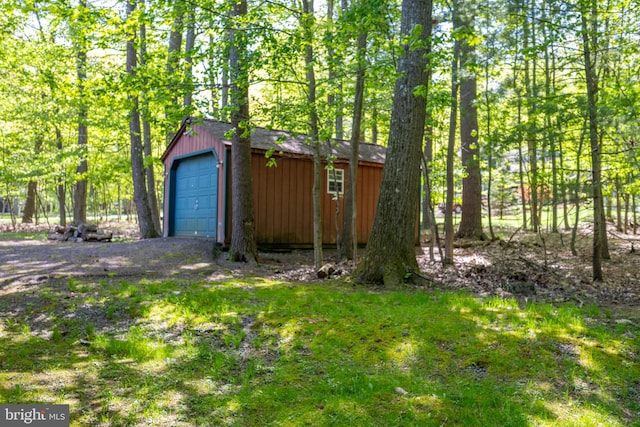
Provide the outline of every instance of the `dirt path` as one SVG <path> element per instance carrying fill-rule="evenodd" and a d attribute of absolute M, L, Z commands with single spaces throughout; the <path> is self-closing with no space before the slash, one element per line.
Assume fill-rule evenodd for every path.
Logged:
<path fill-rule="evenodd" d="M 528 301 L 541 301 L 554 303 L 573 302 L 579 305 L 590 304 L 613 307 L 622 310 L 640 310 L 640 236 L 609 240 L 613 259 L 605 264 L 606 280 L 602 283 L 592 283 L 590 279 L 590 240 L 587 234 L 579 241 L 577 257 L 571 256 L 565 236 L 547 236 L 542 244 L 538 236 L 522 234 L 507 242 L 473 243 L 456 249 L 454 267 L 442 268 L 439 262 L 431 262 L 426 247 L 419 251 L 418 260 L 423 274 L 434 282 L 430 289 L 468 290 L 477 295 L 514 297 Z M 216 280 L 231 277 L 257 276 L 272 279 L 305 282 L 315 280 L 312 251 L 293 251 L 285 253 L 260 253 L 260 266 L 227 262 L 223 253 L 216 258 L 212 255 L 213 240 L 200 238 L 168 238 L 107 242 L 88 242 L 76 243 L 35 240 L 6 240 L 0 234 L 0 295 L 15 292 L 17 288 L 36 285 L 45 281 L 66 281 L 75 277 L 89 277 L 94 279 L 117 277 L 133 281 L 142 278 L 157 279 L 173 277 Z M 335 251 L 327 250 L 324 257 L 329 262 L 336 262 Z M 342 263 L 339 268 L 347 275 L 350 271 L 349 265 Z"/>
<path fill-rule="evenodd" d="M 207 239 L 183 238 L 143 240 L 108 243 L 92 242 L 75 243 L 34 240 L 0 240 L 0 290 L 10 283 L 78 276 L 105 277 L 123 276 L 148 277 L 162 277 L 198 273 L 211 268 L 214 263 L 211 254 L 213 242 Z"/>

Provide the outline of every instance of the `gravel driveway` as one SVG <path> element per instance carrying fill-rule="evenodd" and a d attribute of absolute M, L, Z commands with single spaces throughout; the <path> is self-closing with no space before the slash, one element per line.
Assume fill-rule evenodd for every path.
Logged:
<path fill-rule="evenodd" d="M 200 238 L 160 238 L 144 240 L 113 242 L 83 242 L 79 243 L 33 240 L 0 240 L 0 292 L 10 284 L 76 276 L 109 277 L 119 276 L 130 277 L 160 277 L 196 274 L 211 270 L 217 265 L 212 255 L 213 240 Z"/>

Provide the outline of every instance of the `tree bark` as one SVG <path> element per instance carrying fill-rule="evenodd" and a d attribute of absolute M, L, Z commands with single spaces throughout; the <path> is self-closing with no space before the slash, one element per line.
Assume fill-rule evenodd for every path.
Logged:
<path fill-rule="evenodd" d="M 527 111 L 526 137 L 529 162 L 529 185 L 531 226 L 533 231 L 537 232 L 539 227 L 540 217 L 538 211 L 539 197 L 538 168 L 537 157 L 538 153 L 537 124 L 536 118 L 537 112 L 537 87 L 536 83 L 537 67 L 536 58 L 530 59 L 529 55 L 525 55 L 524 66 L 524 75 L 526 94 L 528 106 Z M 533 17 L 533 10 L 529 11 L 525 7 L 524 12 L 523 43 L 525 52 L 530 48 L 530 40 L 533 40 L 535 46 L 535 25 Z M 529 23 L 529 12 L 531 12 L 532 17 Z M 536 6 L 533 0 L 532 0 L 532 8 Z"/>
<path fill-rule="evenodd" d="M 598 117 L 597 104 L 598 84 L 596 72 L 596 63 L 595 52 L 597 45 L 597 5 L 595 0 L 591 0 L 589 11 L 581 10 L 581 16 L 584 63 L 587 89 L 589 127 L 589 138 L 591 147 L 592 175 L 592 189 L 594 212 L 593 249 L 592 259 L 593 281 L 603 281 L 602 261 L 603 251 L 603 234 L 605 238 L 606 223 L 604 219 L 604 208 L 602 194 L 600 144 L 598 136 Z"/>
<path fill-rule="evenodd" d="M 57 186 L 56 193 L 58 201 L 59 215 L 59 225 L 64 226 L 66 225 L 66 190 L 64 172 L 65 168 L 61 166 L 61 170 L 57 178 Z M 62 153 L 63 147 L 63 143 L 62 134 L 58 126 L 55 127 L 56 141 L 56 145 L 59 153 Z"/>
<path fill-rule="evenodd" d="M 356 79 L 352 128 L 350 144 L 349 185 L 346 187 L 343 220 L 341 250 L 341 254 L 348 259 L 356 260 L 357 250 L 357 230 L 356 226 L 357 210 L 357 175 L 362 118 L 365 83 L 365 57 L 367 41 L 367 32 L 361 32 L 358 37 L 357 48 L 357 58 L 358 66 L 356 74 Z"/>
<path fill-rule="evenodd" d="M 314 147 L 314 173 L 313 196 L 314 228 L 314 264 L 316 269 L 320 269 L 323 264 L 323 258 L 322 213 L 321 194 L 322 172 L 321 153 L 319 137 L 319 125 L 316 101 L 316 84 L 314 66 L 313 32 L 315 23 L 313 0 L 303 0 L 303 7 L 302 24 L 304 33 L 305 47 L 305 67 L 307 82 L 307 99 L 310 110 L 309 113 L 309 136 L 311 145 Z"/>
<path fill-rule="evenodd" d="M 158 230 L 156 230 L 151 213 L 146 185 L 143 148 L 141 133 L 139 103 L 137 95 L 128 94 L 128 101 L 130 110 L 129 121 L 130 144 L 132 179 L 134 190 L 134 195 L 133 197 L 136 207 L 141 239 L 158 237 Z M 135 42 L 136 37 L 135 32 L 127 34 L 126 50 L 127 54 L 126 61 L 126 69 L 128 74 L 133 77 L 136 75 L 137 57 Z M 136 0 L 127 0 L 127 17 L 131 16 L 135 10 L 136 6 Z"/>
<path fill-rule="evenodd" d="M 582 151 L 587 130 L 588 120 L 585 118 L 579 140 L 579 142 L 576 154 L 576 180 L 574 192 L 575 214 L 575 218 L 572 230 L 572 236 L 570 246 L 573 257 L 578 255 L 576 248 L 577 232 L 579 223 L 580 207 L 580 197 L 581 175 L 581 163 Z"/>
<path fill-rule="evenodd" d="M 79 32 L 76 48 L 76 61 L 77 83 L 79 103 L 79 108 L 77 113 L 78 127 L 77 144 L 79 148 L 80 156 L 79 164 L 76 169 L 77 180 L 74 187 L 73 221 L 78 224 L 86 222 L 87 218 L 87 182 L 86 175 L 88 171 L 87 149 L 88 139 L 87 119 L 88 113 L 88 109 L 85 100 L 85 85 L 87 78 L 87 50 L 85 37 Z M 79 5 L 82 11 L 87 7 L 86 0 L 81 0 Z"/>
<path fill-rule="evenodd" d="M 165 106 L 165 117 L 167 125 L 166 130 L 166 145 L 170 143 L 174 135 L 174 121 L 182 119 L 176 116 L 176 111 L 180 104 L 178 96 L 180 92 L 179 87 L 181 83 L 178 73 L 182 44 L 182 34 L 184 23 L 184 9 L 185 5 L 184 0 L 173 0 L 171 15 L 172 19 L 171 29 L 169 34 L 166 69 L 167 75 L 167 90 L 172 101 Z"/>
<path fill-rule="evenodd" d="M 616 200 L 616 229 L 619 233 L 623 231 L 622 224 L 622 186 L 620 181 L 620 177 L 617 173 L 615 176 L 614 182 L 616 194 L 615 196 Z"/>
<path fill-rule="evenodd" d="M 562 141 L 560 138 L 558 145 L 559 155 L 559 165 L 562 172 L 560 178 L 560 183 L 561 195 L 563 207 L 563 214 L 564 230 L 566 231 L 571 229 L 569 218 L 569 212 L 567 190 L 567 183 L 565 170 L 564 163 L 564 151 Z M 558 120 L 556 124 L 560 130 L 560 121 Z"/>
<path fill-rule="evenodd" d="M 482 226 L 482 191 L 478 140 L 477 89 L 477 81 L 476 74 L 473 69 L 475 60 L 475 47 L 464 38 L 460 43 L 460 116 L 461 156 L 462 164 L 466 171 L 466 175 L 463 179 L 463 207 L 461 219 L 456 236 L 461 238 L 486 239 Z M 460 26 L 473 27 L 473 16 L 468 16 L 469 12 L 464 4 L 457 4 L 454 11 L 460 21 Z"/>
<path fill-rule="evenodd" d="M 489 86 L 490 82 L 489 75 L 489 60 L 485 64 L 485 105 L 487 110 L 486 115 L 486 130 L 488 149 L 488 154 L 487 167 L 488 171 L 487 186 L 487 217 L 490 236 L 491 241 L 494 241 L 496 237 L 494 232 L 492 220 L 492 197 L 493 175 L 492 176 L 493 167 L 494 145 L 492 133 L 492 120 Z M 501 210 L 505 203 L 501 203 Z"/>
<path fill-rule="evenodd" d="M 458 69 L 460 57 L 460 41 L 455 39 L 451 71 L 451 99 L 448 144 L 447 149 L 446 172 L 446 188 L 445 215 L 445 251 L 442 261 L 443 265 L 452 265 L 454 261 L 453 243 L 454 239 L 453 210 L 453 203 L 455 187 L 454 184 L 454 163 L 455 141 L 458 105 L 458 98 L 459 82 Z M 454 22 L 454 31 L 459 28 L 460 22 L 456 19 Z"/>
<path fill-rule="evenodd" d="M 552 203 L 552 220 L 551 233 L 558 233 L 558 207 L 559 199 L 558 176 L 558 158 L 556 146 L 556 137 L 553 125 L 551 111 L 545 107 L 545 132 L 551 156 Z M 545 96 L 546 102 L 550 102 L 553 93 L 555 95 L 555 67 L 551 68 L 551 59 L 555 59 L 555 55 L 553 51 L 554 58 L 550 58 L 549 47 L 546 43 L 544 49 L 544 60 Z M 547 26 L 544 24 L 548 22 L 546 12 L 543 7 L 542 16 L 542 32 L 543 40 L 548 40 Z"/>
<path fill-rule="evenodd" d="M 430 18 L 432 5 L 430 0 L 403 0 L 402 5 L 401 34 L 407 38 L 420 25 L 423 29 L 419 37 L 422 43 L 416 43 L 412 46 L 403 44 L 404 55 L 399 58 L 397 71 L 399 76 L 395 85 L 389 138 L 378 203 L 372 229 L 362 262 L 354 273 L 354 282 L 359 283 L 384 283 L 384 285 L 395 285 L 400 283 L 410 274 L 419 271 L 415 249 L 415 237 L 419 198 L 420 178 L 420 165 L 426 113 L 426 101 L 425 97 L 415 93 L 416 89 L 425 87 L 427 83 L 426 63 L 426 48 L 427 28 Z"/>
<path fill-rule="evenodd" d="M 193 75 L 193 57 L 196 38 L 196 33 L 195 22 L 196 18 L 195 3 L 190 2 L 187 4 L 188 10 L 188 20 L 186 25 L 185 48 L 184 84 L 183 84 L 185 93 L 182 106 L 187 107 L 187 111 L 185 114 L 189 115 L 193 109 L 192 102 L 194 86 Z"/>
<path fill-rule="evenodd" d="M 23 210 L 22 215 L 22 224 L 29 224 L 34 222 L 34 218 L 36 211 L 36 198 L 38 182 L 34 180 L 29 180 L 27 187 L 27 193 Z"/>
<path fill-rule="evenodd" d="M 143 142 L 145 161 L 145 173 L 147 190 L 152 220 L 155 228 L 159 234 L 162 228 L 161 225 L 158 199 L 156 193 L 156 184 L 153 157 L 149 101 L 145 95 L 143 95 L 142 104 L 142 118 Z M 146 64 L 147 56 L 146 33 L 146 26 L 143 22 L 140 26 L 140 64 L 143 68 Z M 140 0 L 140 4 L 144 7 L 144 0 Z"/>
<path fill-rule="evenodd" d="M 229 60 L 231 79 L 231 122 L 235 131 L 231 150 L 232 162 L 232 228 L 231 245 L 229 251 L 229 260 L 236 262 L 248 262 L 253 264 L 257 263 L 257 248 L 255 236 L 255 223 L 253 201 L 253 192 L 250 130 L 249 113 L 247 43 L 246 33 L 236 28 L 237 22 L 247 15 L 247 0 L 240 0 L 233 5 L 232 18 L 240 18 L 232 22 L 229 38 L 230 45 Z"/>

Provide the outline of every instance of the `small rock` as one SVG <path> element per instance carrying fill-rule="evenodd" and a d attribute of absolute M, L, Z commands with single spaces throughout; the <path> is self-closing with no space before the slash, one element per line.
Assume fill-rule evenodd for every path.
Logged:
<path fill-rule="evenodd" d="M 400 387 L 396 387 L 395 389 L 396 393 L 401 394 L 399 395 L 404 395 L 408 394 L 408 392 L 402 388 Z"/>
<path fill-rule="evenodd" d="M 328 263 L 328 264 L 323 265 L 316 273 L 317 277 L 322 279 L 327 278 L 328 278 L 337 271 L 334 265 Z"/>

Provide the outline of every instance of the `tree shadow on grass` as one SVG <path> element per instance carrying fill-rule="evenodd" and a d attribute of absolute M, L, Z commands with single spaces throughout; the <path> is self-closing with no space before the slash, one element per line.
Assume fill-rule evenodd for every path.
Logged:
<path fill-rule="evenodd" d="M 0 401 L 7 403 L 32 402 L 71 403 L 72 425 L 170 425 L 174 426 L 235 425 L 436 425 L 519 426 L 562 423 L 577 424 L 591 417 L 593 423 L 623 425 L 638 421 L 638 383 L 637 324 L 615 330 L 584 324 L 581 312 L 573 307 L 534 306 L 520 307 L 514 302 L 497 299 L 482 301 L 463 295 L 371 291 L 346 287 L 263 283 L 258 279 L 244 282 L 158 285 L 152 290 L 148 283 L 137 282 L 138 292 L 126 291 L 128 285 L 103 288 L 105 302 L 94 304 L 92 317 L 81 311 L 75 320 L 71 308 L 81 306 L 81 294 L 70 296 L 72 300 L 49 307 L 51 319 L 38 327 L 59 330 L 45 338 L 32 335 L 30 320 L 40 312 L 21 315 L 0 330 Z M 83 322 L 102 322 L 97 318 L 108 315 L 107 305 L 123 308 L 128 318 L 111 329 L 88 328 Z M 88 287 L 88 295 L 99 288 Z"/>

